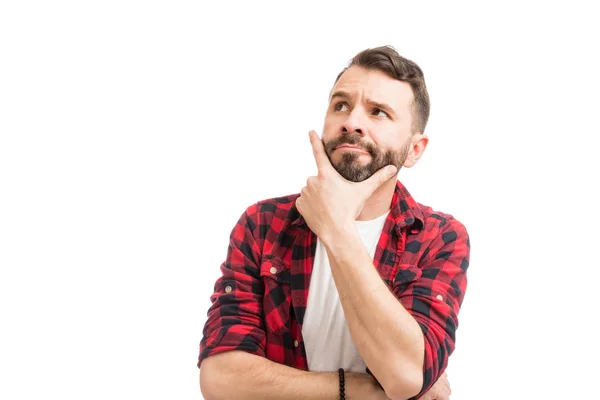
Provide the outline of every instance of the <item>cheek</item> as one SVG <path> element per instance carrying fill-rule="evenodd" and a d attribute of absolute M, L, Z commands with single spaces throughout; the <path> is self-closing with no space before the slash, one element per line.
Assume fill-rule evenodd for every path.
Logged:
<path fill-rule="evenodd" d="M 399 127 L 395 126 L 391 127 L 382 127 L 379 129 L 374 129 L 371 131 L 371 135 L 374 141 L 380 149 L 399 149 L 403 148 L 410 139 L 410 135 L 405 132 Z"/>
<path fill-rule="evenodd" d="M 326 140 L 335 136 L 336 134 L 340 129 L 340 124 L 336 121 L 334 117 L 327 116 L 324 121 L 322 137 Z"/>

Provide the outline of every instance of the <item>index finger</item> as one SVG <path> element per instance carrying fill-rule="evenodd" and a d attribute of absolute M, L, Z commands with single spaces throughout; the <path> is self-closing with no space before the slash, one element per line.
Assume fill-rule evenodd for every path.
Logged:
<path fill-rule="evenodd" d="M 315 131 L 311 130 L 309 133 L 310 140 L 313 151 L 313 155 L 314 157 L 319 171 L 324 171 L 328 169 L 332 168 L 331 162 L 327 156 L 322 142 Z"/>

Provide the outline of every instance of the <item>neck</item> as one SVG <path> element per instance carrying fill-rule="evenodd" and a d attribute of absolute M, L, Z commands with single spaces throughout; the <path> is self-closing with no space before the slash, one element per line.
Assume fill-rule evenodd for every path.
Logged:
<path fill-rule="evenodd" d="M 395 177 L 387 181 L 376 190 L 369 198 L 366 202 L 364 207 L 357 220 L 360 221 L 366 221 L 371 220 L 383 215 L 391 209 L 391 204 L 397 181 L 397 177 Z"/>

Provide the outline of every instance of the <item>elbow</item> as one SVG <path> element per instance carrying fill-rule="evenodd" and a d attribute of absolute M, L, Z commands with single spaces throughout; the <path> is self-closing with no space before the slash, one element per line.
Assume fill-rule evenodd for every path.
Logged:
<path fill-rule="evenodd" d="M 222 383 L 227 379 L 224 379 L 218 367 L 218 363 L 213 362 L 210 357 L 203 361 L 200 370 L 200 378 L 199 376 L 200 390 L 202 395 L 205 400 L 219 400 L 227 397 L 227 386 Z"/>
<path fill-rule="evenodd" d="M 421 368 L 414 368 L 408 373 L 405 371 L 393 374 L 394 379 L 386 385 L 382 385 L 387 397 L 392 400 L 406 400 L 414 397 L 421 392 L 423 384 L 423 374 Z"/>
<path fill-rule="evenodd" d="M 199 378 L 200 386 L 200 390 L 202 395 L 205 400 L 218 400 L 217 393 L 219 393 L 216 383 L 213 376 L 213 371 L 210 371 L 204 364 L 200 369 L 200 380 Z"/>
<path fill-rule="evenodd" d="M 421 348 L 415 353 L 414 358 L 399 360 L 400 356 L 393 362 L 387 366 L 388 373 L 381 382 L 382 387 L 385 392 L 387 397 L 392 400 L 406 400 L 416 397 L 422 391 L 424 383 L 424 371 L 425 353 Z"/>

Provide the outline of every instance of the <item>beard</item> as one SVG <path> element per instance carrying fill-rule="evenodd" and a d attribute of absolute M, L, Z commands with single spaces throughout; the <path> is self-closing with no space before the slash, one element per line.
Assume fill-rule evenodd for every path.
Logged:
<path fill-rule="evenodd" d="M 394 165 L 397 169 L 397 174 L 407 158 L 410 148 L 410 138 L 407 142 L 400 150 L 389 150 L 382 151 L 372 144 L 361 140 L 361 135 L 357 133 L 351 133 L 342 135 L 336 139 L 331 140 L 323 143 L 327 155 L 332 165 L 342 177 L 353 182 L 361 182 L 369 178 L 380 169 L 388 165 Z M 361 154 L 354 152 L 344 152 L 340 161 L 335 163 L 332 159 L 332 152 L 343 143 L 360 147 L 371 155 L 371 160 L 367 165 L 362 165 L 357 161 Z"/>

